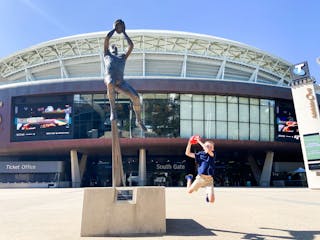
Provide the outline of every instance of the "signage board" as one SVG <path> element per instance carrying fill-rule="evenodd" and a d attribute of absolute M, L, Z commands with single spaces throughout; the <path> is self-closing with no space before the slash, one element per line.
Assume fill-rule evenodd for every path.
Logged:
<path fill-rule="evenodd" d="M 44 96 L 42 97 L 18 97 L 13 99 L 12 108 L 12 116 L 11 139 L 13 141 L 47 140 L 54 139 L 69 139 L 73 137 L 73 120 L 72 122 L 73 114 L 72 108 L 73 102 L 73 96 Z"/>
<path fill-rule="evenodd" d="M 320 135 L 319 133 L 316 133 L 312 134 L 307 134 L 303 135 L 307 158 L 308 161 L 320 161 Z"/>
<path fill-rule="evenodd" d="M 292 81 L 300 80 L 301 79 L 310 78 L 310 74 L 308 64 L 306 61 L 293 65 L 290 69 L 290 70 Z"/>

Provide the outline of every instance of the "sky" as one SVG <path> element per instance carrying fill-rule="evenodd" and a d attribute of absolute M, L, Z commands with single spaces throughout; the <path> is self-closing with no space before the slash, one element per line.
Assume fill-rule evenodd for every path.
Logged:
<path fill-rule="evenodd" d="M 32 46 L 51 40 L 78 34 L 111 30 L 114 20 L 121 18 L 126 22 L 126 29 L 138 30 L 143 29 L 181 31 L 209 35 L 240 42 L 281 58 L 293 64 L 308 61 L 311 76 L 315 77 L 316 81 L 320 84 L 320 65 L 316 60 L 320 55 L 320 0 L 314 0 L 183 0 L 53 0 L 0 0 L 0 59 Z"/>

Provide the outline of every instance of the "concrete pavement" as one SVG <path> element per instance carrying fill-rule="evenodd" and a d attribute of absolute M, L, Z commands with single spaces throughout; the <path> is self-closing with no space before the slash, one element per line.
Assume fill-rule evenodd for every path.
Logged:
<path fill-rule="evenodd" d="M 320 240 L 320 190 L 310 190 L 306 188 L 215 188 L 216 202 L 212 205 L 205 202 L 205 192 L 201 188 L 197 193 L 187 194 L 184 188 L 166 188 L 166 222 L 167 234 L 158 236 L 149 235 L 126 237 L 105 237 L 93 238 L 80 236 L 83 196 L 83 189 L 79 188 L 73 189 L 54 189 L 0 189 L 0 240 L 51 240 L 124 239 L 161 239 L 165 240 L 178 239 L 202 239 L 227 240 L 240 239 L 263 240 L 288 239 Z"/>

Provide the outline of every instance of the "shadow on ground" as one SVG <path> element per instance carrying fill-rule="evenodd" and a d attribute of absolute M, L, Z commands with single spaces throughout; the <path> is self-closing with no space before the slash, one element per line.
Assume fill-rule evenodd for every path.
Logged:
<path fill-rule="evenodd" d="M 272 238 L 272 239 L 297 240 L 315 240 L 316 235 L 320 235 L 320 231 L 307 231 L 302 230 L 300 231 L 270 228 L 263 227 L 259 229 L 267 229 L 271 232 L 267 234 L 259 233 L 251 233 L 219 229 L 210 229 L 206 228 L 197 222 L 192 219 L 166 219 L 166 235 L 171 236 L 219 236 L 215 233 L 225 233 L 234 234 L 235 239 L 260 240 L 264 240 Z M 276 234 L 275 235 L 276 231 L 288 232 L 289 236 L 283 236 Z"/>
<path fill-rule="evenodd" d="M 263 227 L 259 229 L 266 229 L 270 230 L 270 234 L 254 233 L 249 233 L 236 231 L 217 229 L 210 229 L 211 231 L 216 232 L 221 232 L 225 233 L 234 234 L 235 239 L 260 240 L 264 240 L 272 238 L 273 239 L 277 239 L 282 240 L 280 239 L 289 240 L 315 240 L 315 235 L 320 235 L 320 231 L 308 231 L 300 230 L 302 231 L 291 230 L 268 228 Z M 279 231 L 286 232 L 291 236 L 284 236 L 273 234 L 273 231 Z"/>
<path fill-rule="evenodd" d="M 215 236 L 215 235 L 211 230 L 204 227 L 192 219 L 166 219 L 166 235 L 177 236 Z"/>

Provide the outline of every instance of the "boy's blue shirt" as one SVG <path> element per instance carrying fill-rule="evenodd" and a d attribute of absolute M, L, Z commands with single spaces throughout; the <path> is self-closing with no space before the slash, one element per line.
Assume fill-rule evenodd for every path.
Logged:
<path fill-rule="evenodd" d="M 198 175 L 202 175 L 201 174 L 205 175 L 209 175 L 213 176 L 214 174 L 215 164 L 216 154 L 214 150 L 213 152 L 214 156 L 212 157 L 207 153 L 205 151 L 202 151 L 195 153 L 195 161 L 199 164 L 198 167 Z"/>

